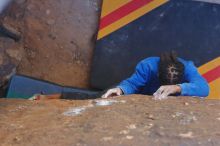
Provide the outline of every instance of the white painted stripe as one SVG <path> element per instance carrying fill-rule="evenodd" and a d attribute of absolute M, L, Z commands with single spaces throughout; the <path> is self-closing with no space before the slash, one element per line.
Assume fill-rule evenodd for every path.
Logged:
<path fill-rule="evenodd" d="M 193 1 L 198 1 L 211 3 L 220 4 L 220 0 L 195 0 Z"/>

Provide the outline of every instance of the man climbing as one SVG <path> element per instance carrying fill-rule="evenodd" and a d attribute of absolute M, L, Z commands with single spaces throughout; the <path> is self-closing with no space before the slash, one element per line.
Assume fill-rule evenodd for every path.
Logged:
<path fill-rule="evenodd" d="M 198 73 L 197 69 L 191 61 L 187 61 L 183 59 L 176 57 L 175 53 L 165 53 L 160 56 L 162 57 L 153 57 L 147 58 L 138 63 L 135 73 L 129 78 L 123 81 L 115 88 L 109 89 L 101 98 L 105 98 L 123 95 L 132 94 L 139 94 L 154 95 L 154 99 L 166 99 L 170 95 L 193 96 L 204 97 L 208 96 L 209 92 L 209 87 L 207 81 Z"/>

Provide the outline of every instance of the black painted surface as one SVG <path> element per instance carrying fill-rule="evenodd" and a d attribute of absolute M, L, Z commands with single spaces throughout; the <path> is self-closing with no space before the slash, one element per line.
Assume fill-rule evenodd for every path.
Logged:
<path fill-rule="evenodd" d="M 197 67 L 212 60 L 220 55 L 220 5 L 208 3 L 186 0 L 172 0 L 129 24 L 122 28 L 103 38 L 97 42 L 97 46 L 94 53 L 94 57 L 91 78 L 91 85 L 95 88 L 104 89 L 128 77 L 132 74 L 137 63 L 144 58 L 151 56 L 157 56 L 162 52 L 171 50 L 176 50 L 180 57 L 191 60 L 193 60 Z"/>

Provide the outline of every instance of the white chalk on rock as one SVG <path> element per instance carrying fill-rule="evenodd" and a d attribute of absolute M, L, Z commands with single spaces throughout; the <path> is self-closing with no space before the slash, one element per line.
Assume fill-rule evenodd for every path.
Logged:
<path fill-rule="evenodd" d="M 126 127 L 129 129 L 136 129 L 136 125 L 134 124 L 132 124 Z"/>
<path fill-rule="evenodd" d="M 133 136 L 129 135 L 128 136 L 127 134 L 126 139 L 130 140 L 134 138 Z"/>
<path fill-rule="evenodd" d="M 112 137 L 104 137 L 100 140 L 103 141 L 110 141 L 114 138 Z"/>
<path fill-rule="evenodd" d="M 183 138 L 193 138 L 194 136 L 193 137 L 193 132 L 190 131 L 186 133 L 180 133 L 179 136 Z"/>
<path fill-rule="evenodd" d="M 68 116 L 75 116 L 80 114 L 84 111 L 85 111 L 86 108 L 84 107 L 78 107 L 74 108 L 71 108 L 67 111 L 63 113 L 63 115 Z"/>
<path fill-rule="evenodd" d="M 105 106 L 112 105 L 114 103 L 124 103 L 127 101 L 121 100 L 117 101 L 119 100 L 107 100 L 103 99 L 105 100 L 97 100 L 93 101 L 95 102 L 95 105 L 100 106 Z"/>
<path fill-rule="evenodd" d="M 129 133 L 129 130 L 123 130 L 118 133 L 120 134 L 124 134 L 125 135 Z"/>

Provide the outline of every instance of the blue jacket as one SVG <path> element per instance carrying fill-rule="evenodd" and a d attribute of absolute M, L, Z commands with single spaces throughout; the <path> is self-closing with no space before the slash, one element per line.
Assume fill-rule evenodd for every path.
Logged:
<path fill-rule="evenodd" d="M 121 88 L 125 95 L 128 94 L 143 94 L 152 95 L 161 86 L 159 82 L 158 73 L 158 64 L 161 58 L 157 57 L 151 57 L 145 59 L 137 64 L 135 73 L 129 78 L 121 82 L 117 87 Z M 191 61 L 186 61 L 180 58 L 178 58 L 179 61 L 184 64 L 185 70 L 182 84 L 179 84 L 181 88 L 181 94 L 179 95 L 186 96 L 195 96 L 204 97 L 208 96 L 209 92 L 209 87 L 207 81 L 198 73 L 197 69 Z"/>

